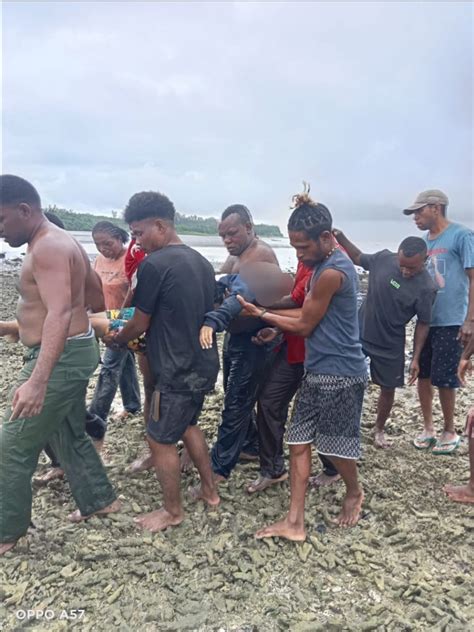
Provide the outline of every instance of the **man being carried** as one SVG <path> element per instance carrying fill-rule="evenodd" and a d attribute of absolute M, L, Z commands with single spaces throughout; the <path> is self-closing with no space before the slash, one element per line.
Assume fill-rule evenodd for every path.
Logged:
<path fill-rule="evenodd" d="M 214 333 L 227 327 L 230 334 L 223 355 L 225 400 L 217 440 L 212 449 L 212 465 L 216 480 L 221 481 L 228 478 L 239 459 L 241 452 L 254 452 L 257 458 L 257 433 L 252 420 L 252 413 L 263 377 L 267 352 L 266 348 L 257 346 L 252 343 L 252 338 L 264 324 L 257 318 L 238 318 L 227 323 L 225 310 L 217 311 L 206 315 L 200 335 L 201 344 L 204 349 L 212 347 Z M 250 211 L 243 205 L 237 204 L 227 208 L 222 215 L 219 233 L 230 255 L 220 272 L 238 275 L 244 265 L 265 262 L 278 265 L 276 257 L 271 247 L 256 237 Z"/>
<path fill-rule="evenodd" d="M 357 312 L 358 278 L 352 262 L 333 243 L 331 214 L 324 205 L 314 203 L 306 193 L 294 198 L 295 208 L 288 222 L 290 242 L 296 251 L 298 259 L 314 269 L 309 289 L 301 309 L 283 310 L 278 313 L 271 312 L 241 300 L 241 304 L 248 312 L 283 330 L 306 338 L 305 368 L 306 372 L 296 397 L 295 409 L 287 437 L 290 448 L 290 510 L 284 519 L 257 532 L 256 538 L 277 536 L 299 541 L 306 539 L 304 520 L 305 494 L 311 470 L 311 445 L 314 441 L 317 451 L 329 457 L 345 482 L 346 492 L 341 511 L 335 522 L 340 526 L 354 526 L 359 519 L 364 494 L 358 480 L 356 460 L 360 457 L 360 420 L 367 375 L 364 357 L 359 339 Z"/>
<path fill-rule="evenodd" d="M 454 429 L 454 418 L 456 391 L 460 384 L 456 373 L 462 351 L 462 344 L 467 344 L 472 336 L 474 327 L 474 232 L 468 228 L 449 221 L 446 217 L 448 198 L 441 190 L 428 190 L 419 194 L 413 205 L 403 211 L 405 215 L 413 215 L 417 228 L 428 232 L 425 236 L 428 252 L 428 270 L 432 275 L 438 290 L 434 305 L 429 334 L 420 356 L 420 370 L 418 382 L 418 392 L 423 415 L 424 431 L 413 441 L 417 449 L 427 449 L 434 445 L 431 453 L 440 455 L 453 453 L 459 445 L 460 439 Z M 444 419 L 444 430 L 437 440 L 434 427 L 432 410 L 433 386 L 437 387 Z"/>
<path fill-rule="evenodd" d="M 135 519 L 139 525 L 152 532 L 180 524 L 184 518 L 180 492 L 180 463 L 176 445 L 181 438 L 199 472 L 201 485 L 196 497 L 215 507 L 220 502 L 212 475 L 208 449 L 203 433 L 197 425 L 206 394 L 214 388 L 219 366 L 216 345 L 210 350 L 203 350 L 199 343 L 199 331 L 206 312 L 212 309 L 214 293 L 214 272 L 210 263 L 196 251 L 183 244 L 177 235 L 174 224 L 175 210 L 173 203 L 165 196 L 156 192 L 144 192 L 133 195 L 125 210 L 124 217 L 132 231 L 137 243 L 147 255 L 139 267 L 137 283 L 133 297 L 134 315 L 121 331 L 103 338 L 107 345 L 124 345 L 146 331 L 147 355 L 155 382 L 147 428 L 148 439 L 156 472 L 163 491 L 163 507 Z"/>
<path fill-rule="evenodd" d="M 384 250 L 371 255 L 363 254 L 340 230 L 334 230 L 335 236 L 355 264 L 370 272 L 367 296 L 359 310 L 359 319 L 362 345 L 365 355 L 369 357 L 372 382 L 380 386 L 375 427 L 375 446 L 381 448 L 390 447 L 385 437 L 385 426 L 394 402 L 395 388 L 404 386 L 405 348 L 405 326 L 416 315 L 417 321 L 414 337 L 413 357 L 410 368 L 410 385 L 415 383 L 419 370 L 419 360 L 421 351 L 428 335 L 433 302 L 436 294 L 436 288 L 425 266 L 427 250 L 424 240 L 416 237 L 409 237 L 403 240 L 396 253 Z"/>
<path fill-rule="evenodd" d="M 103 306 L 87 300 L 98 290 L 87 255 L 80 246 L 69 234 L 50 223 L 42 213 L 39 195 L 30 183 L 16 176 L 4 175 L 0 177 L 0 235 L 12 246 L 28 245 L 19 280 L 20 297 L 17 312 L 20 339 L 28 349 L 23 367 L 0 429 L 0 554 L 12 548 L 18 539 L 25 534 L 30 524 L 32 499 L 31 482 L 41 450 L 49 443 L 65 471 L 79 510 L 69 516 L 74 523 L 92 515 L 108 513 L 119 509 L 119 504 L 97 453 L 85 431 L 85 397 L 88 382 L 98 363 L 99 357 L 98 345 L 90 327 L 85 305 L 99 309 Z"/>

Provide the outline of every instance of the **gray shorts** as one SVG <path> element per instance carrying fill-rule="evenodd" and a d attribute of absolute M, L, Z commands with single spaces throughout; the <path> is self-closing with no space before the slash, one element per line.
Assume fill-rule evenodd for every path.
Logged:
<path fill-rule="evenodd" d="M 390 356 L 386 354 L 384 348 L 383 350 L 363 342 L 363 351 L 366 356 L 370 358 L 370 367 L 371 379 L 374 384 L 385 388 L 392 389 L 404 386 L 405 357 L 404 348 L 395 349 Z"/>
<path fill-rule="evenodd" d="M 349 459 L 360 459 L 360 423 L 364 393 L 367 383 L 367 376 L 346 377 L 306 373 L 296 396 L 291 423 L 287 435 L 287 444 L 301 444 L 314 443 L 319 453 L 326 455 Z"/>

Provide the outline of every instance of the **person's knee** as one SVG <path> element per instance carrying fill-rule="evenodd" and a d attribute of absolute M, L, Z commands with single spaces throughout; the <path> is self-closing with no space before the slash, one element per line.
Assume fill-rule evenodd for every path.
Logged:
<path fill-rule="evenodd" d="M 292 444 L 291 446 L 290 444 L 290 449 L 291 457 L 294 458 L 300 458 L 306 455 L 309 449 L 310 451 L 311 449 L 311 444 Z"/>

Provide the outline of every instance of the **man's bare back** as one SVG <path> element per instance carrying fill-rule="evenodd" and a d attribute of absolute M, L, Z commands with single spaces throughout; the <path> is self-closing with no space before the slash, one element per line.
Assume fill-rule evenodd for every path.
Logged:
<path fill-rule="evenodd" d="M 80 245 L 66 232 L 46 221 L 35 235 L 28 248 L 21 270 L 18 289 L 20 294 L 17 310 L 20 338 L 24 345 L 31 347 L 41 344 L 44 323 L 48 312 L 39 286 L 48 286 L 55 291 L 64 295 L 64 306 L 70 304 L 71 316 L 67 336 L 74 336 L 88 331 L 89 322 L 85 306 L 86 294 L 90 283 L 91 269 L 87 255 Z"/>

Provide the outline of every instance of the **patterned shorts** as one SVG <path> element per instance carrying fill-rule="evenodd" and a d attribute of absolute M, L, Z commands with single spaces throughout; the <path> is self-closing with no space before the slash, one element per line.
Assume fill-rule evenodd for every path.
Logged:
<path fill-rule="evenodd" d="M 420 369 L 419 378 L 424 379 L 431 378 L 431 384 L 436 387 L 453 388 L 458 388 L 460 385 L 457 375 L 457 370 L 462 352 L 462 346 L 460 342 L 457 338 L 459 333 L 459 326 L 445 326 L 443 327 L 431 327 L 429 333 L 428 337 L 421 352 L 419 361 Z"/>
<path fill-rule="evenodd" d="M 314 443 L 319 453 L 329 456 L 335 456 L 348 459 L 360 459 L 360 423 L 364 393 L 367 383 L 367 376 L 349 377 L 306 373 L 296 396 L 291 423 L 287 435 L 287 444 L 301 444 Z"/>

